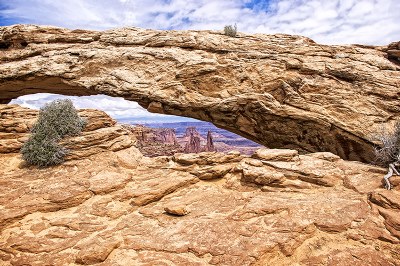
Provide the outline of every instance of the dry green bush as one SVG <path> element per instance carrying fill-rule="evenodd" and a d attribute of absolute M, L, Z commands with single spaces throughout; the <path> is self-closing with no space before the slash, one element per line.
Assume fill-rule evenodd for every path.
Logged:
<path fill-rule="evenodd" d="M 32 129 L 32 134 L 26 143 L 25 142 L 21 149 L 23 159 L 30 164 L 42 167 L 59 164 L 63 162 L 64 156 L 69 152 L 57 142 L 64 138 L 62 137 L 79 135 L 85 125 L 85 120 L 79 117 L 77 110 L 73 106 L 72 101 L 68 99 L 56 100 L 43 106 L 40 110 L 38 119 Z"/>
<path fill-rule="evenodd" d="M 398 120 L 390 130 L 388 127 L 382 127 L 379 133 L 376 134 L 373 139 L 378 141 L 382 143 L 381 147 L 376 147 L 375 150 L 375 157 L 376 155 L 375 164 L 386 167 L 391 163 L 395 162 L 399 159 L 400 151 L 400 120 Z"/>
<path fill-rule="evenodd" d="M 68 136 L 75 136 L 80 134 L 82 130 L 85 125 L 85 120 L 79 117 L 78 113 L 70 99 L 65 99 L 59 100 L 59 99 L 47 104 L 39 110 L 39 117 L 35 125 L 33 126 L 32 131 L 34 133 L 44 131 L 52 131 L 56 134 L 61 138 Z"/>
<path fill-rule="evenodd" d="M 32 134 L 28 141 L 24 143 L 23 147 L 21 149 L 22 156 L 24 160 L 28 163 L 32 165 L 36 165 L 40 167 L 45 167 L 62 163 L 66 154 L 67 154 L 67 150 L 57 143 L 58 139 L 50 137 L 46 134 L 47 133 L 44 131 Z"/>
<path fill-rule="evenodd" d="M 237 33 L 237 25 L 235 24 L 234 26 L 230 25 L 226 25 L 224 28 L 224 34 L 231 37 L 236 37 Z"/>

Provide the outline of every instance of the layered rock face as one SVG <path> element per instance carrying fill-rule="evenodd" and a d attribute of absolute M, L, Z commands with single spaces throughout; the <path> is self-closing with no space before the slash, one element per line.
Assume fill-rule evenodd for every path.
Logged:
<path fill-rule="evenodd" d="M 128 125 L 123 125 L 126 127 L 133 133 L 139 141 L 146 142 L 158 142 L 168 144 L 177 144 L 176 133 L 175 135 L 175 130 L 170 128 L 151 128 L 141 125 L 132 126 Z"/>
<path fill-rule="evenodd" d="M 199 132 L 197 131 L 196 127 L 190 126 L 192 127 L 187 127 L 185 131 L 185 133 L 183 137 L 185 138 L 185 137 L 189 138 L 191 135 L 201 138 L 201 136 Z"/>
<path fill-rule="evenodd" d="M 204 146 L 203 151 L 210 152 L 217 151 L 214 145 L 211 131 L 208 131 L 207 134 L 207 141 L 205 147 Z"/>
<path fill-rule="evenodd" d="M 183 149 L 179 143 L 178 143 L 174 129 L 166 128 L 152 128 L 141 125 L 131 126 L 133 125 L 123 125 L 123 127 L 127 129 L 133 133 L 137 140 L 136 147 L 138 147 L 141 153 L 146 156 L 152 157 L 168 155 L 172 155 L 183 151 Z"/>
<path fill-rule="evenodd" d="M 44 169 L 28 166 L 21 162 L 21 155 L 12 152 L 0 153 L 0 265 L 241 265 L 400 265 L 400 222 L 398 217 L 400 196 L 400 177 L 392 177 L 394 189 L 390 191 L 383 189 L 381 180 L 386 170 L 358 162 L 344 161 L 337 156 L 326 152 L 301 155 L 295 150 L 260 149 L 251 158 L 235 152 L 228 153 L 208 152 L 151 158 L 145 157 L 131 144 L 121 149 L 113 149 L 117 143 L 125 143 L 131 136 L 123 127 L 119 138 L 112 138 L 100 133 L 112 128 L 118 131 L 112 120 L 102 113 L 85 110 L 89 124 L 82 136 L 71 138 L 75 140 L 70 148 L 78 154 L 86 142 L 92 139 L 91 149 L 97 153 L 77 158 L 71 157 L 62 165 Z M 1 106 L 0 128 L 8 140 L 19 140 L 35 117 L 36 112 L 14 106 Z M 14 145 L 12 141 L 2 144 L 2 148 Z"/>
<path fill-rule="evenodd" d="M 177 141 L 175 131 L 176 130 L 168 128 L 164 128 L 160 130 L 157 130 L 160 141 L 164 142 L 165 143 L 173 144 L 177 144 Z"/>
<path fill-rule="evenodd" d="M 394 62 L 400 64 L 400 42 L 394 42 L 390 44 L 389 44 L 387 48 L 384 50 L 387 52 L 388 56 L 388 58 L 394 60 Z"/>
<path fill-rule="evenodd" d="M 39 92 L 49 92 L 72 95 L 106 94 L 136 101 L 150 111 L 191 117 L 210 122 L 269 147 L 294 148 L 303 151 L 330 151 L 346 159 L 368 161 L 373 160 L 373 144 L 369 140 L 371 134 L 377 131 L 381 123 L 388 124 L 399 117 L 400 105 L 400 70 L 396 47 L 348 46 L 332 46 L 320 45 L 305 37 L 284 35 L 249 35 L 239 34 L 237 38 L 228 37 L 217 31 L 157 31 L 132 28 L 119 29 L 101 32 L 25 25 L 0 28 L 0 101 L 5 102 L 22 95 Z"/>
<path fill-rule="evenodd" d="M 61 144 L 69 150 L 68 159 L 80 159 L 104 151 L 116 151 L 132 147 L 136 142 L 135 136 L 118 124 L 105 113 L 99 110 L 87 109 L 79 110 L 79 115 L 86 120 L 87 123 L 81 135 L 76 137 L 70 137 L 62 140 Z M 31 129 L 38 115 L 38 111 L 21 107 L 17 105 L 4 105 L 0 104 L 0 154 L 5 154 L 19 152 L 22 145 L 29 137 Z"/>
<path fill-rule="evenodd" d="M 212 152 L 217 151 L 214 145 L 211 131 L 208 131 L 207 134 L 206 140 L 202 137 L 195 127 L 188 127 L 185 132 L 185 134 L 180 140 L 180 141 L 185 143 L 184 152 L 187 153 Z M 233 150 L 233 146 L 232 148 L 231 146 L 229 150 Z M 204 146 L 201 142 L 205 142 Z"/>
<path fill-rule="evenodd" d="M 202 150 L 201 149 L 200 135 L 195 135 L 192 131 L 188 137 L 188 141 L 186 143 L 184 150 L 185 153 L 198 153 Z"/>
<path fill-rule="evenodd" d="M 141 125 L 123 125 L 123 127 L 133 133 L 137 140 L 136 147 L 140 150 L 143 155 L 151 157 L 162 156 L 170 156 L 176 153 L 197 153 L 207 151 L 216 151 L 210 131 L 208 133 L 206 143 L 202 146 L 203 139 L 195 127 L 188 127 L 185 132 L 184 136 L 177 138 L 176 136 L 175 129 L 167 128 L 152 128 Z M 229 147 L 231 151 L 235 147 Z"/>

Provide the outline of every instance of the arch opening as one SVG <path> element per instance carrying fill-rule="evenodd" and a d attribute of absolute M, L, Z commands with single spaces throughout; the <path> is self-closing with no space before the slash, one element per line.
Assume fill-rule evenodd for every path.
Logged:
<path fill-rule="evenodd" d="M 105 95 L 79 96 L 70 96 L 59 94 L 38 93 L 21 96 L 15 99 L 11 100 L 9 104 L 15 104 L 32 109 L 38 109 L 47 103 L 57 99 L 69 98 L 73 101 L 74 105 L 77 109 L 94 109 L 103 111 L 118 123 L 123 126 L 134 134 L 137 140 L 136 145 L 143 154 L 150 157 L 168 155 L 172 155 L 176 153 L 196 153 L 204 151 L 212 151 L 227 152 L 236 150 L 243 154 L 251 155 L 256 150 L 263 146 L 227 130 L 222 129 L 217 127 L 211 123 L 191 118 L 164 114 L 152 113 L 142 107 L 136 102 L 126 100 L 120 97 L 113 97 Z"/>
<path fill-rule="evenodd" d="M 11 33 L 3 41 L 13 41 L 17 35 L 19 40 L 26 40 L 27 46 L 19 42 L 3 51 L 0 69 L 0 103 L 6 103 L 20 96 L 35 93 L 59 93 L 65 95 L 93 95 L 102 94 L 121 97 L 137 103 L 151 112 L 190 117 L 211 123 L 267 147 L 295 149 L 301 152 L 332 152 L 344 159 L 370 162 L 374 161 L 374 144 L 367 136 L 376 129 L 378 122 L 385 122 L 396 115 L 397 89 L 389 85 L 376 88 L 377 84 L 393 84 L 398 75 L 390 62 L 382 62 L 382 52 L 369 49 L 357 51 L 379 59 L 387 74 L 372 78 L 362 69 L 354 69 L 347 59 L 335 56 L 324 58 L 332 63 L 333 69 L 320 68 L 319 52 L 324 48 L 315 43 L 302 47 L 308 56 L 297 59 L 299 43 L 311 44 L 305 38 L 277 36 L 253 39 L 242 38 L 240 43 L 227 42 L 225 36 L 211 32 L 156 32 L 151 30 L 129 29 L 102 32 L 86 31 L 72 31 L 57 28 L 20 25 L 5 29 Z M 354 53 L 353 47 L 330 47 L 331 54 Z M 354 102 L 354 95 L 364 95 Z M 376 102 L 389 103 L 376 106 Z M 371 102 L 369 95 L 377 99 Z M 334 74 L 339 71 L 340 77 Z M 342 76 L 351 77 L 345 80 Z"/>

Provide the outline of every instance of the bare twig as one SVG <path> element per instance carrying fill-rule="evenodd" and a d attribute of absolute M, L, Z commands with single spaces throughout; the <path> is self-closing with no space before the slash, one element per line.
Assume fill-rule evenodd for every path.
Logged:
<path fill-rule="evenodd" d="M 388 173 L 384 177 L 385 184 L 385 188 L 389 190 L 392 188 L 389 179 L 393 174 L 400 175 L 397 169 L 400 168 L 400 119 L 393 125 L 395 126 L 391 130 L 386 127 L 382 126 L 380 132 L 375 135 L 374 138 L 382 143 L 382 146 L 375 148 L 375 154 L 376 156 L 375 163 L 384 167 L 388 167 Z"/>

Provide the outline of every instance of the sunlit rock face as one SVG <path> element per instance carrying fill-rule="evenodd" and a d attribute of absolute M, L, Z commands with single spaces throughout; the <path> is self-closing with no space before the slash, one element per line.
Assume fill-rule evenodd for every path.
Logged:
<path fill-rule="evenodd" d="M 176 136 L 175 129 L 169 128 L 153 128 L 142 125 L 137 125 L 133 126 L 124 124 L 123 127 L 131 132 L 135 137 L 137 139 L 136 146 L 140 151 L 143 155 L 151 157 L 161 156 L 166 155 L 174 155 L 172 154 L 183 152 L 183 147 L 179 144 Z"/>
<path fill-rule="evenodd" d="M 207 133 L 207 141 L 205 147 L 203 147 L 202 151 L 209 151 L 207 152 L 217 151 L 214 145 L 213 140 L 212 133 L 213 132 L 209 131 Z"/>
<path fill-rule="evenodd" d="M 388 46 L 383 50 L 387 52 L 388 56 L 388 58 L 394 60 L 394 62 L 400 64 L 400 41 L 398 42 L 394 42 L 388 45 Z"/>
<path fill-rule="evenodd" d="M 142 125 L 134 125 L 136 126 L 125 125 L 125 127 L 129 129 L 136 137 L 139 141 L 144 142 L 170 144 L 177 144 L 178 142 L 176 136 L 175 129 L 169 128 L 152 128 Z"/>
<path fill-rule="evenodd" d="M 149 111 L 190 117 L 211 122 L 218 126 L 270 147 L 288 148 L 311 152 L 328 151 L 350 160 L 373 161 L 373 144 L 369 141 L 371 133 L 378 131 L 379 125 L 389 123 L 400 116 L 400 98 L 398 48 L 394 43 L 390 47 L 356 46 L 334 46 L 320 45 L 305 37 L 279 34 L 273 35 L 251 35 L 239 34 L 237 38 L 228 37 L 217 31 L 160 31 L 131 28 L 116 29 L 102 32 L 27 25 L 0 27 L 0 101 L 7 102 L 16 97 L 37 92 L 49 92 L 70 95 L 106 94 L 136 101 Z"/>
<path fill-rule="evenodd" d="M 260 149 L 250 157 L 236 152 L 223 153 L 206 152 L 149 158 L 144 156 L 134 145 L 136 141 L 132 132 L 118 125 L 104 113 L 96 110 L 82 110 L 78 113 L 89 121 L 82 135 L 65 139 L 71 154 L 63 164 L 48 168 L 28 167 L 22 160 L 15 143 L 22 143 L 38 112 L 12 105 L 0 105 L 0 185 L 0 265 L 163 265 L 396 265 L 400 264 L 400 224 L 398 216 L 400 195 L 400 177 L 392 177 L 393 191 L 383 189 L 381 180 L 386 170 L 358 162 L 346 161 L 331 153 L 325 152 L 302 155 L 295 150 Z"/>
<path fill-rule="evenodd" d="M 117 125 L 115 121 L 105 113 L 101 111 L 92 109 L 81 109 L 78 114 L 87 122 L 81 135 L 76 137 L 69 137 L 62 140 L 61 144 L 70 151 L 66 159 L 82 159 L 88 156 L 104 151 L 117 151 L 131 147 L 137 143 L 136 137 L 120 125 Z M 30 137 L 30 131 L 38 116 L 38 111 L 22 107 L 18 105 L 4 105 L 0 104 L 0 154 L 14 153 L 18 153 L 23 144 Z"/>

